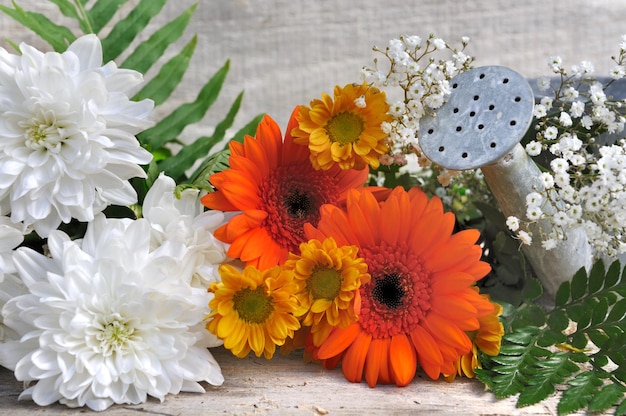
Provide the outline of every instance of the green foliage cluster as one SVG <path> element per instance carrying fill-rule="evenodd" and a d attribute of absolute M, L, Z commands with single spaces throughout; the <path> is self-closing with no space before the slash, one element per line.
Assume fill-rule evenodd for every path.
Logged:
<path fill-rule="evenodd" d="M 554 307 L 548 310 L 536 303 L 542 294 L 541 284 L 536 280 L 530 280 L 524 289 L 524 302 L 518 308 L 510 308 L 505 319 L 506 334 L 503 339 L 500 354 L 494 357 L 483 356 L 483 369 L 477 370 L 477 377 L 487 385 L 499 399 L 519 394 L 516 405 L 520 407 L 538 403 L 562 390 L 557 409 L 560 416 L 585 408 L 590 412 L 604 411 L 614 406 L 616 415 L 626 415 L 626 347 L 626 270 L 622 270 L 619 261 L 615 261 L 606 270 L 603 261 L 597 261 L 588 274 L 584 269 L 579 270 L 570 282 L 564 282 L 557 291 Z"/>
<path fill-rule="evenodd" d="M 167 0 L 140 0 L 127 14 L 120 17 L 118 12 L 129 0 L 49 0 L 56 5 L 62 15 L 75 21 L 82 34 L 93 33 L 100 37 L 102 44 L 104 62 L 120 59 L 121 55 L 127 56 L 118 66 L 145 73 L 154 66 L 158 73 L 146 83 L 133 99 L 152 99 L 157 107 L 164 104 L 180 83 L 188 68 L 197 43 L 195 34 L 168 62 L 159 62 L 165 51 L 183 35 L 197 6 L 197 3 L 182 11 L 179 15 L 151 33 L 149 37 L 131 49 L 131 43 L 145 30 L 152 18 L 160 14 Z M 148 179 L 132 181 L 141 199 L 161 171 L 172 177 L 180 187 L 194 187 L 211 191 L 207 179 L 210 174 L 224 168 L 228 157 L 228 148 L 212 153 L 214 147 L 225 139 L 227 130 L 232 127 L 243 98 L 243 92 L 236 97 L 224 119 L 218 123 L 211 135 L 199 137 L 185 145 L 179 138 L 181 133 L 187 126 L 201 121 L 218 97 L 229 70 L 229 60 L 200 88 L 195 100 L 182 104 L 167 114 L 152 127 L 138 135 L 141 144 L 153 154 L 154 160 L 148 171 Z M 26 10 L 13 1 L 12 8 L 0 4 L 0 10 L 37 34 L 57 52 L 63 52 L 78 36 L 67 27 L 55 23 L 49 17 L 37 12 Z M 242 140 L 245 134 L 254 134 L 262 115 L 258 115 L 234 135 L 234 140 Z M 111 27 L 106 36 L 101 33 L 105 27 Z"/>

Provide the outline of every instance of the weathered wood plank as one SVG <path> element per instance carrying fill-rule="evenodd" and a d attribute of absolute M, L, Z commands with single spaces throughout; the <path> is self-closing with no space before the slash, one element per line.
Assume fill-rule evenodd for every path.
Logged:
<path fill-rule="evenodd" d="M 391 415 L 413 414 L 438 415 L 555 415 L 558 398 L 554 397 L 539 404 L 517 410 L 514 399 L 498 400 L 476 380 L 458 379 L 452 383 L 433 381 L 421 374 L 408 387 L 381 386 L 371 389 L 365 383 L 355 384 L 347 382 L 339 369 L 329 371 L 314 363 L 305 364 L 298 356 L 285 357 L 277 355 L 270 361 L 252 356 L 239 360 L 221 347 L 212 351 L 221 366 L 226 381 L 222 387 L 207 386 L 206 394 L 183 394 L 168 397 L 163 404 L 154 399 L 137 406 L 114 406 L 106 411 L 106 415 L 135 415 L 141 413 L 164 415 L 194 415 L 209 414 L 242 415 L 254 414 L 297 415 L 350 415 L 354 414 Z M 14 416 L 29 415 L 33 413 L 51 415 L 68 415 L 84 413 L 86 409 L 69 409 L 58 404 L 42 408 L 31 403 L 17 400 L 22 384 L 16 381 L 10 371 L 2 369 L 0 373 L 0 413 Z"/>

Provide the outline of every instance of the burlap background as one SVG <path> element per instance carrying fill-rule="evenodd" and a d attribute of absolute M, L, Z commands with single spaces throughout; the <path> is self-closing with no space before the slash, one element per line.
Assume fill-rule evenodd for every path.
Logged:
<path fill-rule="evenodd" d="M 621 35 L 626 33 L 626 0 L 421 0 L 362 0 L 358 1 L 300 0 L 171 0 L 159 18 L 159 24 L 174 17 L 195 2 L 199 3 L 187 33 L 177 45 L 182 45 L 194 33 L 198 34 L 198 46 L 184 84 L 171 99 L 171 106 L 193 100 L 198 89 L 227 59 L 231 59 L 231 69 L 219 101 L 202 123 L 184 132 L 189 136 L 209 133 L 239 92 L 245 90 L 244 102 L 235 126 L 242 126 L 255 115 L 262 112 L 270 113 L 284 128 L 294 105 L 304 104 L 339 85 L 359 80 L 360 67 L 371 64 L 374 55 L 370 48 L 375 45 L 384 47 L 388 40 L 401 34 L 415 34 L 425 38 L 431 32 L 451 42 L 465 35 L 471 38 L 468 52 L 477 57 L 476 65 L 505 65 L 529 77 L 548 74 L 546 63 L 549 56 L 559 54 L 568 67 L 584 59 L 594 62 L 599 74 L 605 75 L 612 66 L 610 56 L 617 53 Z M 8 48 L 7 38 L 17 42 L 25 41 L 46 48 L 32 33 L 23 29 L 5 15 L 0 15 L 1 46 Z M 16 0 L 22 7 L 58 17 L 55 5 L 43 0 Z M 10 5 L 10 0 L 1 0 L 0 4 Z M 130 0 L 128 4 L 136 4 L 139 0 Z"/>

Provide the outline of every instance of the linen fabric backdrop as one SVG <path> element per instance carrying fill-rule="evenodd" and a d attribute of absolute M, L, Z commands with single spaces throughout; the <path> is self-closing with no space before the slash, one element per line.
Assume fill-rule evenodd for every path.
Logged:
<path fill-rule="evenodd" d="M 360 81 L 360 68 L 371 65 L 376 54 L 371 50 L 374 45 L 384 49 L 388 41 L 401 35 L 417 35 L 425 39 L 431 32 L 454 45 L 459 45 L 462 35 L 471 38 L 466 52 L 476 57 L 475 66 L 504 65 L 529 78 L 551 74 L 546 62 L 551 55 L 560 55 L 567 69 L 583 60 L 589 60 L 595 65 L 597 76 L 606 76 L 614 65 L 610 58 L 618 53 L 622 34 L 626 34 L 626 0 L 492 0 L 488 1 L 468 0 L 361 0 L 357 2 L 321 0 L 171 0 L 139 39 L 146 39 L 152 31 L 194 4 L 198 6 L 185 34 L 164 56 L 163 60 L 175 55 L 194 33 L 198 35 L 197 47 L 187 74 L 167 105 L 155 112 L 156 117 L 185 102 L 193 101 L 200 87 L 229 59 L 230 71 L 218 100 L 199 124 L 188 127 L 183 133 L 183 139 L 210 134 L 216 123 L 220 121 L 239 92 L 244 91 L 244 100 L 231 134 L 261 112 L 269 114 L 285 129 L 290 113 L 297 104 L 305 104 L 324 93 L 332 94 L 334 86 Z M 51 49 L 34 34 L 4 14 L 0 14 L 0 46 L 14 53 L 8 41 L 28 43 L 46 51 Z M 41 0 L 16 0 L 21 7 L 53 17 L 55 22 L 68 23 L 52 2 Z M 11 0 L 0 0 L 0 4 L 11 7 Z M 125 8 L 137 4 L 139 0 L 130 0 Z M 156 71 L 152 70 L 145 75 L 149 79 Z"/>

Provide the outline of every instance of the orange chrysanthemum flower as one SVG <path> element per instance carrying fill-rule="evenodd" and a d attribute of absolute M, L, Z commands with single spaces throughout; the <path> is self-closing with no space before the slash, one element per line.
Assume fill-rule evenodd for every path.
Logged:
<path fill-rule="evenodd" d="M 237 258 L 262 270 L 283 263 L 290 251 L 296 251 L 300 243 L 306 240 L 303 228 L 305 223 L 318 224 L 320 205 L 338 203 L 349 189 L 364 185 L 368 171 L 346 171 L 336 168 L 325 171 L 314 170 L 309 161 L 309 153 L 306 147 L 294 144 L 293 138 L 287 133 L 283 142 L 279 127 L 269 116 L 265 116 L 258 127 L 255 138 L 246 136 L 243 143 L 230 142 L 229 169 L 212 175 L 209 180 L 217 190 L 202 197 L 202 203 L 209 208 L 224 211 L 242 211 L 226 224 L 216 230 L 215 236 L 222 241 L 231 244 L 227 254 L 232 258 Z M 288 131 L 294 129 L 297 107 L 290 119 Z"/>
<path fill-rule="evenodd" d="M 490 356 L 497 356 L 500 350 L 501 342 L 504 332 L 504 327 L 499 318 L 502 315 L 503 309 L 501 305 L 493 302 L 494 308 L 493 312 L 486 316 L 478 318 L 480 326 L 477 331 L 473 331 L 468 334 L 473 343 L 471 351 L 458 358 L 455 363 L 456 370 L 454 373 L 445 376 L 446 381 L 452 382 L 457 375 L 472 378 L 476 375 L 474 370 L 477 368 L 482 368 L 479 358 L 479 351 Z M 480 294 L 484 299 L 488 300 L 491 298 L 486 294 Z M 478 287 L 474 289 L 478 292 Z"/>
<path fill-rule="evenodd" d="M 335 328 L 314 355 L 329 369 L 341 360 L 343 373 L 349 381 L 360 382 L 363 377 L 372 388 L 378 383 L 394 383 L 399 386 L 407 385 L 414 377 L 419 363 L 429 377 L 436 379 L 441 373 L 450 374 L 455 370 L 454 361 L 471 350 L 472 342 L 466 332 L 479 329 L 479 318 L 492 313 L 494 306 L 471 288 L 475 282 L 486 275 L 490 269 L 488 263 L 480 261 L 482 250 L 476 243 L 480 233 L 475 230 L 466 230 L 453 234 L 454 213 L 444 213 L 441 200 L 435 196 L 430 201 L 423 191 L 415 187 L 407 192 L 398 186 L 385 201 L 379 203 L 369 190 L 353 190 L 348 193 L 346 210 L 325 204 L 321 210 L 322 216 L 317 227 L 306 226 L 307 237 L 320 239 L 333 236 L 338 245 L 357 245 L 367 265 L 371 280 L 360 288 L 361 304 L 357 306 L 358 321 L 343 329 Z"/>
<path fill-rule="evenodd" d="M 391 117 L 388 113 L 389 106 L 386 100 L 385 93 L 366 84 L 349 84 L 342 88 L 337 85 L 334 90 L 334 99 L 326 94 L 322 94 L 322 100 L 317 99 L 310 101 L 310 107 L 302 107 L 298 117 L 298 127 L 290 133 L 296 138 L 295 143 L 309 146 L 311 163 L 315 168 L 326 170 L 337 164 L 343 169 L 364 169 L 367 165 L 378 169 L 380 156 L 389 152 L 386 133 L 381 129 L 381 123 L 390 121 Z"/>
<path fill-rule="evenodd" d="M 293 337 L 296 330 L 300 328 L 299 320 L 292 314 L 298 309 L 298 302 L 295 293 L 298 288 L 292 272 L 283 270 L 278 266 L 266 270 L 262 272 L 251 266 L 245 267 L 242 273 L 229 264 L 222 264 L 219 268 L 221 283 L 213 282 L 208 290 L 215 295 L 208 305 L 212 311 L 207 317 L 206 328 L 211 332 L 224 341 L 224 347 L 230 350 L 236 357 L 243 358 L 253 351 L 258 358 L 262 353 L 267 360 L 273 357 L 277 345 L 283 345 L 287 337 Z"/>
<path fill-rule="evenodd" d="M 314 345 L 319 346 L 326 339 L 332 328 L 337 327 L 344 328 L 358 319 L 354 309 L 359 287 L 370 280 L 366 265 L 362 258 L 357 256 L 358 248 L 354 246 L 346 246 L 338 247 L 333 238 L 327 238 L 322 241 L 313 239 L 300 245 L 300 255 L 290 253 L 289 257 L 283 267 L 288 270 L 293 270 L 299 289 L 297 296 L 301 306 L 300 311 L 295 315 L 301 317 L 303 326 L 311 327 L 310 331 Z"/>

